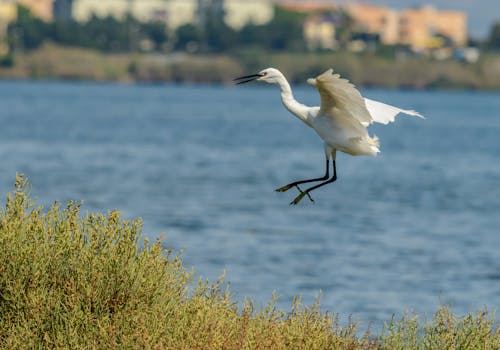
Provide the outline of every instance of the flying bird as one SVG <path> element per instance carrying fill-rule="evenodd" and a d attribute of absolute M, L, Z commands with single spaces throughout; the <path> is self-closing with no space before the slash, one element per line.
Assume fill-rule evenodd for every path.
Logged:
<path fill-rule="evenodd" d="M 306 195 L 313 203 L 314 201 L 309 193 L 314 190 L 337 180 L 336 161 L 336 150 L 352 155 L 368 155 L 373 156 L 380 152 L 378 137 L 368 135 L 367 127 L 373 123 L 387 124 L 394 121 L 396 116 L 401 113 L 423 118 L 421 114 L 412 110 L 407 110 L 362 97 L 360 93 L 352 83 L 336 74 L 330 69 L 314 78 L 306 80 L 319 91 L 322 105 L 313 107 L 302 104 L 295 99 L 289 83 L 281 72 L 274 68 L 267 68 L 256 74 L 248 75 L 234 79 L 237 85 L 254 81 L 280 85 L 281 93 L 281 100 L 286 109 L 308 126 L 314 129 L 319 136 L 324 142 L 324 152 L 326 160 L 326 171 L 324 177 L 295 181 L 277 189 L 278 192 L 284 192 L 294 187 L 298 188 L 299 194 L 289 205 L 297 205 Z M 303 190 L 298 185 L 320 181 L 320 183 Z M 330 178 L 330 158 L 333 164 L 332 168 L 333 173 Z"/>

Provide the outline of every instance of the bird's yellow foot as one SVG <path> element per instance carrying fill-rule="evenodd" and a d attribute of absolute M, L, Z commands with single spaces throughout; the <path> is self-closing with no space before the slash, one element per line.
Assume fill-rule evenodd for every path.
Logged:
<path fill-rule="evenodd" d="M 291 205 L 295 205 L 299 203 L 303 198 L 306 194 L 307 193 L 303 192 L 299 194 L 290 204 Z"/>
<path fill-rule="evenodd" d="M 290 189 L 291 188 L 295 186 L 293 184 L 289 184 L 287 185 L 286 185 L 275 190 L 275 191 L 280 192 L 284 192 Z"/>
<path fill-rule="evenodd" d="M 308 197 L 311 202 L 313 203 L 315 202 L 314 200 L 309 193 L 309 192 L 306 191 L 305 193 Z M 302 190 L 297 184 L 296 186 L 300 193 L 304 193 L 304 191 L 302 191 Z"/>
<path fill-rule="evenodd" d="M 306 194 L 313 203 L 314 201 L 311 196 L 310 196 L 308 192 L 302 192 L 289 204 L 291 205 L 295 205 L 299 203 L 303 198 Z"/>

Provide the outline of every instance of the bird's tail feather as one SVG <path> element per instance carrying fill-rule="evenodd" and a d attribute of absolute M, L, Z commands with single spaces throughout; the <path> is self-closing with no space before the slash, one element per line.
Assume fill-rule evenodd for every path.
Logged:
<path fill-rule="evenodd" d="M 375 134 L 373 137 L 369 137 L 369 144 L 371 148 L 375 153 L 380 153 L 380 144 L 379 139 Z"/>
<path fill-rule="evenodd" d="M 351 150 L 342 150 L 345 152 L 352 155 L 375 155 L 380 153 L 380 148 L 379 138 L 376 136 L 371 137 L 367 135 L 363 137 L 354 137 L 350 139 L 352 147 Z"/>

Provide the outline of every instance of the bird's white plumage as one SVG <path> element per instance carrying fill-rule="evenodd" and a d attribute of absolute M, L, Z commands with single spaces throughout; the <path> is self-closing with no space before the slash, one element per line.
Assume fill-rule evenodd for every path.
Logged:
<path fill-rule="evenodd" d="M 280 85 L 281 91 L 281 98 L 284 105 L 288 110 L 307 125 L 313 128 L 325 143 L 325 149 L 332 150 L 332 156 L 336 149 L 352 155 L 376 155 L 379 151 L 379 141 L 377 137 L 368 135 L 367 127 L 373 123 L 387 124 L 394 121 L 396 116 L 401 113 L 423 118 L 421 114 L 411 110 L 406 110 L 380 102 L 365 98 L 361 94 L 352 83 L 336 74 L 330 69 L 314 78 L 307 79 L 308 83 L 316 87 L 321 97 L 320 107 L 310 107 L 302 104 L 295 100 L 290 85 L 282 73 L 274 68 L 268 68 L 256 74 L 240 78 L 247 82 L 254 80 Z"/>
<path fill-rule="evenodd" d="M 363 98 L 355 86 L 346 79 L 341 78 L 339 74 L 333 74 L 333 69 L 330 69 L 313 79 L 309 79 L 308 82 L 315 86 L 318 90 L 321 97 L 321 101 L 320 112 L 334 117 L 340 113 L 344 114 L 358 121 L 363 125 L 367 126 L 371 123 L 372 117 L 367 109 Z"/>
<path fill-rule="evenodd" d="M 420 113 L 412 110 L 404 110 L 394 106 L 362 97 L 360 93 L 355 86 L 346 79 L 341 78 L 339 74 L 334 74 L 332 69 L 330 69 L 315 78 L 308 79 L 308 83 L 316 87 L 320 93 L 321 99 L 321 110 L 326 113 L 334 107 L 343 110 L 357 120 L 364 126 L 368 126 L 374 122 L 380 123 L 385 125 L 394 121 L 396 116 L 401 113 L 424 118 Z"/>
<path fill-rule="evenodd" d="M 369 136 L 366 128 L 374 122 L 386 124 L 395 120 L 396 115 L 403 113 L 424 118 L 421 114 L 414 111 L 403 109 L 376 101 L 364 98 L 352 83 L 345 79 L 341 78 L 339 74 L 334 74 L 333 69 L 330 69 L 315 78 L 308 79 L 308 83 L 316 87 L 321 97 L 321 105 L 319 111 L 312 122 L 313 127 L 322 139 L 332 147 L 352 155 L 374 155 L 380 152 L 378 138 Z"/>
<path fill-rule="evenodd" d="M 366 107 L 364 99 L 352 83 L 336 74 L 331 69 L 313 79 L 307 81 L 316 87 L 321 97 L 321 105 L 319 110 L 312 122 L 313 127 L 321 138 L 331 147 L 352 155 L 376 155 L 379 151 L 379 145 L 378 138 L 369 136 L 366 128 L 373 120 L 369 112 Z"/>
<path fill-rule="evenodd" d="M 373 121 L 382 124 L 387 124 L 395 121 L 395 117 L 399 114 L 405 114 L 418 117 L 424 119 L 424 116 L 417 112 L 412 110 L 404 110 L 397 107 L 380 102 L 365 98 L 366 107 L 369 112 L 371 116 Z"/>
<path fill-rule="evenodd" d="M 293 182 L 276 190 L 283 193 L 293 187 L 297 187 L 301 193 L 290 203 L 295 205 L 306 195 L 311 199 L 309 192 L 317 188 L 337 180 L 336 173 L 335 158 L 337 150 L 353 155 L 375 155 L 379 152 L 379 139 L 375 136 L 371 137 L 368 133 L 367 127 L 375 122 L 383 124 L 387 124 L 394 121 L 396 116 L 401 113 L 423 118 L 421 114 L 411 110 L 406 110 L 380 102 L 364 98 L 352 83 L 336 74 L 330 69 L 314 78 L 307 79 L 308 83 L 316 87 L 321 97 L 321 107 L 310 107 L 302 104 L 295 100 L 290 85 L 282 73 L 274 68 L 267 68 L 256 74 L 241 77 L 235 79 L 239 84 L 249 82 L 254 80 L 279 85 L 281 90 L 281 100 L 286 109 L 307 125 L 313 128 L 323 141 L 326 159 L 326 175 L 322 178 L 311 179 Z M 303 191 L 297 185 L 321 180 L 327 180 Z M 328 181 L 328 165 L 331 157 L 333 160 L 334 175 Z"/>

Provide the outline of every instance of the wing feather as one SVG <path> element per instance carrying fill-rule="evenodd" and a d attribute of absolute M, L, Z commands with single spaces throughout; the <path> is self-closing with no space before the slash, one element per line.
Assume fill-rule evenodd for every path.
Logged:
<path fill-rule="evenodd" d="M 309 79 L 308 82 L 316 87 L 321 97 L 321 102 L 320 111 L 326 115 L 334 116 L 333 109 L 337 109 L 341 114 L 346 115 L 356 120 L 363 125 L 367 126 L 372 123 L 372 118 L 366 107 L 365 102 L 359 91 L 355 87 L 355 86 L 346 79 L 341 78 L 339 74 L 333 74 L 333 70 L 330 69 L 313 79 Z"/>
<path fill-rule="evenodd" d="M 401 113 L 407 114 L 413 116 L 425 119 L 425 117 L 419 113 L 415 111 L 411 110 L 404 110 L 397 107 L 386 104 L 376 101 L 365 98 L 366 107 L 370 114 L 374 122 L 383 124 L 387 124 L 394 121 L 396 116 Z"/>
<path fill-rule="evenodd" d="M 412 110 L 406 110 L 380 102 L 361 97 L 362 96 L 355 86 L 346 79 L 341 78 L 339 74 L 334 74 L 332 69 L 330 69 L 315 78 L 308 79 L 308 83 L 316 87 L 321 97 L 321 102 L 320 111 L 324 114 L 333 117 L 337 115 L 342 115 L 350 117 L 357 121 L 363 126 L 367 126 L 375 122 L 383 124 L 387 124 L 394 121 L 396 116 L 401 113 L 425 119 L 424 115 Z M 337 109 L 337 113 L 333 113 L 333 109 Z"/>

